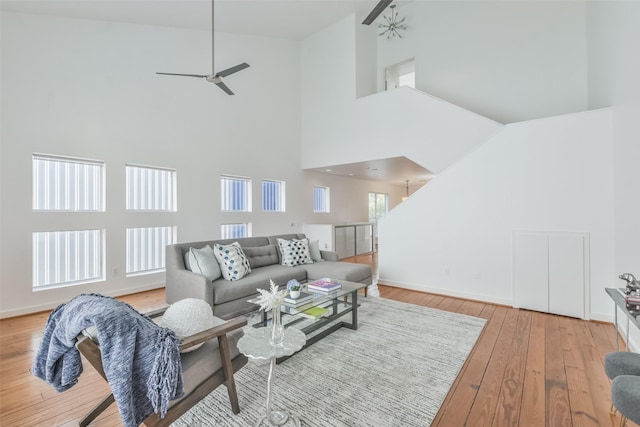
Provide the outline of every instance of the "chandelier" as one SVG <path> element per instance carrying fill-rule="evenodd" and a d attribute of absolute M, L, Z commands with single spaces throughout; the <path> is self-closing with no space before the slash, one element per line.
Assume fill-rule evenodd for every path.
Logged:
<path fill-rule="evenodd" d="M 399 17 L 395 9 L 397 5 L 395 4 L 390 5 L 391 12 L 390 16 L 383 15 L 385 23 L 378 23 L 378 28 L 383 29 L 383 31 L 377 35 L 382 36 L 386 35 L 386 38 L 388 39 L 398 36 L 396 37 L 402 38 L 400 31 L 403 31 L 407 29 L 406 25 L 403 24 L 406 18 L 399 19 Z"/>

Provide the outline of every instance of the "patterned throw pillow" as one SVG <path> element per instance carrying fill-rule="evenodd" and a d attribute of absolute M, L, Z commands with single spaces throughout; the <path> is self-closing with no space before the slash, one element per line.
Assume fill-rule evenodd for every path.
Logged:
<path fill-rule="evenodd" d="M 307 238 L 299 240 L 295 239 L 291 240 L 286 240 L 278 238 L 277 240 L 282 256 L 281 265 L 289 266 L 293 266 L 313 263 L 309 251 L 309 242 Z"/>
<path fill-rule="evenodd" d="M 248 259 L 245 255 L 239 243 L 238 242 L 234 242 L 228 245 L 216 244 L 214 248 L 214 254 L 219 264 L 222 275 L 225 280 L 234 281 L 238 280 L 251 272 L 251 270 Z"/>

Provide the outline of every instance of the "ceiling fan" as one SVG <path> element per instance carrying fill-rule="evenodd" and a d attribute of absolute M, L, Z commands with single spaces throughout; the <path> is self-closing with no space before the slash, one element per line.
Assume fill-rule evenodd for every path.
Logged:
<path fill-rule="evenodd" d="M 380 0 L 378 3 L 369 14 L 361 24 L 369 25 L 375 21 L 376 19 L 394 0 Z"/>
<path fill-rule="evenodd" d="M 181 76 L 203 78 L 207 81 L 215 84 L 229 95 L 235 95 L 221 79 L 249 67 L 249 64 L 243 63 L 215 73 L 215 56 L 214 54 L 215 48 L 214 13 L 214 0 L 212 0 L 211 5 L 212 29 L 211 33 L 212 51 L 212 73 L 203 75 L 199 74 L 168 73 L 162 72 L 156 72 L 156 74 L 163 75 Z"/>

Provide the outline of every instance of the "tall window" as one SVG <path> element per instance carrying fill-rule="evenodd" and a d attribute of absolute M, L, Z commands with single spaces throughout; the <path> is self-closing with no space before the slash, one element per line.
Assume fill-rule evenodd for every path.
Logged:
<path fill-rule="evenodd" d="M 176 171 L 172 169 L 146 166 L 126 165 L 126 210 L 132 210 L 155 211 L 176 211 Z"/>
<path fill-rule="evenodd" d="M 33 232 L 33 251 L 32 255 L 33 265 L 33 275 L 32 286 L 35 291 L 63 285 L 76 284 L 104 280 L 104 230 L 76 230 L 72 231 Z"/>
<path fill-rule="evenodd" d="M 262 180 L 262 211 L 285 212 L 285 182 L 268 180 Z"/>
<path fill-rule="evenodd" d="M 33 184 L 32 195 L 33 201 L 32 205 L 34 210 L 41 211 L 92 211 L 96 212 L 105 210 L 104 195 L 104 162 L 100 161 L 39 154 L 33 154 L 32 159 L 32 168 Z"/>
<path fill-rule="evenodd" d="M 384 217 L 388 211 L 388 194 L 382 193 L 369 193 L 369 221 L 376 221 L 380 218 Z"/>
<path fill-rule="evenodd" d="M 175 243 L 175 227 L 165 226 L 167 227 L 127 228 L 126 233 L 126 245 L 127 249 L 126 258 L 126 274 L 129 275 L 152 273 L 164 270 L 166 263 L 165 249 L 166 245 Z"/>
<path fill-rule="evenodd" d="M 32 207 L 35 212 L 103 212 L 105 208 L 105 197 L 104 162 L 100 161 L 42 154 L 32 154 Z M 60 286 L 104 280 L 104 230 L 93 229 L 87 230 L 42 231 L 32 233 L 32 289 L 37 290 Z"/>
<path fill-rule="evenodd" d="M 330 212 L 330 191 L 329 187 L 314 186 L 313 195 L 313 208 L 315 213 L 326 213 Z"/>
<path fill-rule="evenodd" d="M 221 239 L 230 239 L 247 237 L 251 237 L 251 223 L 233 223 L 231 224 L 222 224 L 220 232 L 221 234 Z"/>
<path fill-rule="evenodd" d="M 247 178 L 226 176 L 221 176 L 220 180 L 221 186 L 221 211 L 251 212 L 251 179 Z"/>

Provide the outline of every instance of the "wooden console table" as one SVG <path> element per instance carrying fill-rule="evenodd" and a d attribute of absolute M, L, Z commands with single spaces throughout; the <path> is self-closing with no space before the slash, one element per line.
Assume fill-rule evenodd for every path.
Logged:
<path fill-rule="evenodd" d="M 627 308 L 625 299 L 621 292 L 616 288 L 605 288 L 606 292 L 614 302 L 616 337 L 616 350 L 619 351 L 619 332 L 618 309 L 620 309 L 626 316 L 627 323 L 626 328 L 626 348 L 629 352 L 629 331 L 630 323 L 634 324 L 636 328 L 640 329 L 640 320 L 632 314 Z"/>

